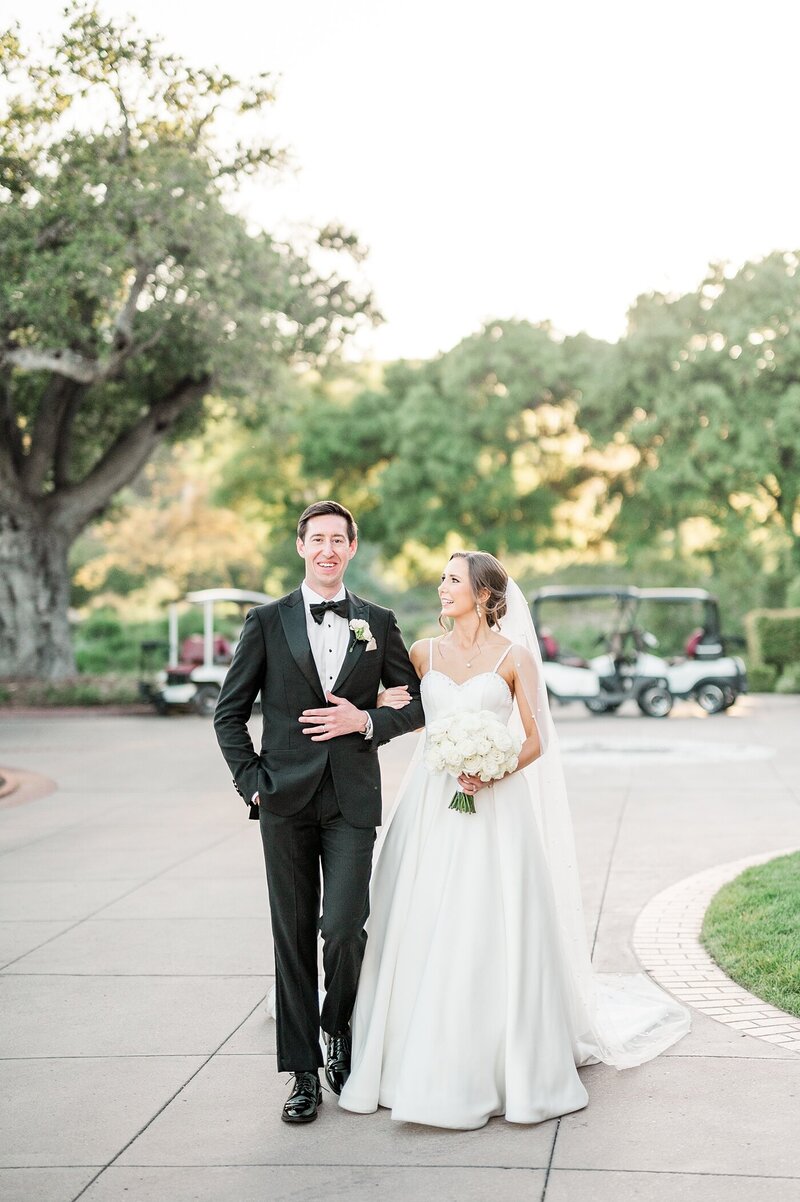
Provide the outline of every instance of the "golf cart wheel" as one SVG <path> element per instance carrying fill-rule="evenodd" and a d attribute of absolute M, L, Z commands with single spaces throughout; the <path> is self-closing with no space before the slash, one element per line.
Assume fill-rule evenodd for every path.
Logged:
<path fill-rule="evenodd" d="M 696 691 L 695 696 L 698 703 L 707 714 L 715 714 L 727 708 L 726 703 L 726 696 L 722 687 L 714 683 L 706 683 Z"/>
<path fill-rule="evenodd" d="M 726 685 L 722 686 L 725 699 L 724 709 L 728 709 L 733 706 L 737 698 L 738 694 L 731 686 Z"/>
<path fill-rule="evenodd" d="M 584 703 L 589 712 L 596 715 L 617 712 L 621 703 L 609 702 L 603 700 L 601 697 L 586 699 Z"/>
<path fill-rule="evenodd" d="M 647 716 L 655 718 L 664 718 L 668 716 L 673 706 L 673 696 L 665 686 L 657 685 L 651 685 L 642 690 L 637 698 L 637 703 L 641 712 Z"/>
<path fill-rule="evenodd" d="M 207 717 L 213 715 L 215 710 L 219 695 L 219 691 L 217 687 L 213 685 L 206 685 L 199 687 L 193 699 L 192 704 L 194 711 L 199 714 Z"/>

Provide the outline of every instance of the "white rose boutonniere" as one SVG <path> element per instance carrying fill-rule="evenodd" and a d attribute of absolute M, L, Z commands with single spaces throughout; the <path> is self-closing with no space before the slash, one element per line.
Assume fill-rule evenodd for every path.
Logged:
<path fill-rule="evenodd" d="M 366 650 L 372 650 L 376 649 L 376 643 L 368 623 L 362 619 L 351 619 L 348 626 L 353 633 L 353 641 L 349 649 L 352 652 L 357 642 L 363 642 L 367 644 Z"/>

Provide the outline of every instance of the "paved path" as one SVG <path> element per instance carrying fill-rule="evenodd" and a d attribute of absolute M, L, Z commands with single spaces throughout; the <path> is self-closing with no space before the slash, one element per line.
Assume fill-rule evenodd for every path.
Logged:
<path fill-rule="evenodd" d="M 656 1062 L 622 1073 L 599 1065 L 582 1071 L 591 1102 L 583 1112 L 526 1129 L 496 1119 L 480 1132 L 456 1133 L 392 1123 L 385 1112 L 363 1118 L 342 1112 L 328 1098 L 314 1127 L 291 1129 L 277 1119 L 286 1084 L 273 1069 L 274 1032 L 262 1009 L 272 967 L 258 829 L 246 821 L 205 721 L 192 717 L 11 718 L 0 715 L 0 764 L 41 774 L 58 784 L 50 795 L 0 809 L 0 1197 L 7 1202 L 156 1202 L 328 1198 L 399 1200 L 613 1202 L 788 1202 L 800 1199 L 800 1056 L 694 1012 L 693 1033 Z M 575 706 L 557 715 L 565 742 L 590 934 L 599 968 L 636 969 L 631 937 L 635 919 L 646 902 L 666 887 L 717 864 L 800 844 L 800 698 L 745 699 L 728 715 L 706 720 L 689 704 L 663 723 L 623 715 L 592 720 Z M 410 744 L 399 740 L 384 756 L 387 793 L 400 772 Z"/>

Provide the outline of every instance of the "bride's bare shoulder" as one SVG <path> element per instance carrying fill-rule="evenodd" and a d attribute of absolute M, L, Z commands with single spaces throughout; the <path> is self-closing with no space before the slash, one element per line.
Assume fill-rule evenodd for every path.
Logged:
<path fill-rule="evenodd" d="M 420 676 L 427 666 L 430 652 L 430 644 L 431 640 L 426 638 L 417 641 L 413 643 L 409 651 L 409 658 Z"/>

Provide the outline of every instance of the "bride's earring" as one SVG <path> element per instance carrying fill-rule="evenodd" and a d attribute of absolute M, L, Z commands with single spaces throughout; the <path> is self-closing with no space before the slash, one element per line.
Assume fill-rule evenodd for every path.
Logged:
<path fill-rule="evenodd" d="M 482 611 L 480 603 L 476 603 L 476 612 L 478 617 L 480 618 L 482 613 Z"/>

